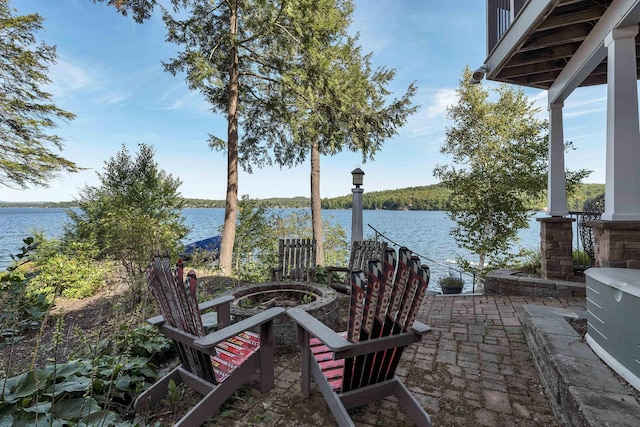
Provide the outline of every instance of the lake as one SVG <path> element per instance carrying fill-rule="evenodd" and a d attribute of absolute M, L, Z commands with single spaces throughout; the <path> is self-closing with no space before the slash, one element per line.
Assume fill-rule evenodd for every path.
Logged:
<path fill-rule="evenodd" d="M 375 233 L 368 225 L 372 226 L 394 242 L 407 247 L 420 256 L 423 262 L 428 264 L 432 273 L 431 288 L 437 282 L 437 278 L 448 273 L 449 269 L 455 269 L 455 264 L 451 263 L 459 255 L 470 260 L 474 260 L 467 251 L 457 248 L 454 239 L 448 232 L 453 224 L 444 211 L 409 211 L 365 210 L 363 214 L 364 226 L 364 238 L 373 237 Z M 11 262 L 10 254 L 16 254 L 23 244 L 22 239 L 33 234 L 34 229 L 40 231 L 50 238 L 59 238 L 68 220 L 65 209 L 57 208 L 0 208 L 0 269 L 4 270 Z M 224 218 L 224 208 L 203 209 L 190 208 L 183 211 L 186 224 L 191 230 L 184 243 L 200 240 L 217 234 Z M 529 228 L 522 230 L 519 235 L 520 247 L 539 248 L 539 223 L 532 217 Z M 351 222 L 351 210 L 323 210 L 323 219 L 342 226 L 350 238 Z M 280 209 L 283 213 L 296 211 L 292 209 Z M 539 217 L 546 215 L 538 212 Z M 470 280 L 466 280 L 470 287 Z"/>

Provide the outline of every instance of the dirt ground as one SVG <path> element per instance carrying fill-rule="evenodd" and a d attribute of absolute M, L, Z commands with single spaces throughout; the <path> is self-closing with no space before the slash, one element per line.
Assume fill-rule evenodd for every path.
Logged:
<path fill-rule="evenodd" d="M 148 313 L 132 310 L 131 303 L 127 300 L 124 286 L 115 282 L 109 284 L 101 291 L 93 297 L 81 300 L 70 300 L 59 298 L 55 301 L 55 306 L 39 330 L 32 330 L 19 341 L 0 350 L 0 368 L 4 376 L 10 377 L 32 369 L 39 369 L 56 360 L 61 364 L 78 355 L 125 324 L 134 326 L 149 317 L 157 315 L 155 304 L 147 304 L 150 308 Z M 170 408 L 168 403 L 155 408 L 152 414 L 140 414 L 147 423 L 165 425 L 173 425 L 199 398 L 196 394 L 188 390 L 182 390 L 183 394 L 178 408 Z M 260 389 L 257 377 L 254 382 L 246 385 L 238 390 L 221 409 L 218 416 L 224 419 L 233 419 L 234 415 L 245 413 L 251 405 L 251 394 Z M 239 284 L 230 278 L 212 276 L 199 278 L 199 301 L 205 301 L 220 292 Z M 299 354 L 295 351 L 290 352 L 280 352 L 276 354 L 276 366 L 300 366 Z M 330 416 L 324 400 L 316 398 L 305 401 L 305 408 L 297 408 L 307 413 L 325 413 Z M 349 304 L 348 296 L 340 294 L 339 301 L 340 322 L 342 329 L 346 328 Z M 174 359 L 166 365 L 161 367 L 161 371 L 172 368 L 178 360 Z"/>

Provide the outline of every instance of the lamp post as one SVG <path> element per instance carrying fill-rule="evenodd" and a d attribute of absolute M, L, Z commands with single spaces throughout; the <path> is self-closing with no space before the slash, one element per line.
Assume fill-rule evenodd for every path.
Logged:
<path fill-rule="evenodd" d="M 363 214 L 362 216 L 363 209 L 362 205 L 363 189 L 359 187 L 363 184 L 363 176 L 366 174 L 359 168 L 357 168 L 351 172 L 353 184 L 355 188 L 352 189 L 352 219 L 351 242 L 363 240 Z"/>

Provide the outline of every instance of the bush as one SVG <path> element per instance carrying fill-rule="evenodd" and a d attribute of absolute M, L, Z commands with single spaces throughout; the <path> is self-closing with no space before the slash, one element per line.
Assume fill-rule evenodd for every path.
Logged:
<path fill-rule="evenodd" d="M 45 295 L 49 300 L 58 295 L 71 299 L 79 299 L 89 297 L 93 295 L 104 286 L 107 276 L 111 270 L 110 264 L 106 262 L 99 263 L 94 260 L 96 252 L 92 245 L 85 243 L 73 242 L 66 248 L 62 248 L 58 241 L 37 237 L 38 245 L 34 257 L 34 262 L 37 272 L 28 285 L 28 294 L 33 295 Z"/>
<path fill-rule="evenodd" d="M 22 248 L 20 253 L 12 257 L 15 261 L 4 274 L 0 275 L 0 348 L 20 338 L 26 331 L 39 328 L 50 307 L 48 300 L 42 295 L 36 296 L 28 294 L 27 289 L 29 281 L 33 275 L 30 258 L 35 248 L 35 239 L 29 236 L 22 241 L 26 244 Z"/>
<path fill-rule="evenodd" d="M 539 248 L 537 249 L 523 249 L 521 253 L 521 263 L 517 267 L 517 269 L 525 273 L 534 275 L 540 273 L 541 265 L 541 253 Z"/>
<path fill-rule="evenodd" d="M 310 212 L 297 210 L 286 215 L 275 213 L 269 214 L 266 208 L 258 204 L 256 200 L 244 195 L 239 203 L 238 222 L 234 247 L 234 276 L 241 280 L 256 282 L 266 281 L 270 279 L 270 270 L 277 264 L 279 238 L 311 238 L 312 233 Z M 326 220 L 323 227 L 325 261 L 333 265 L 340 265 L 345 264 L 349 254 L 349 250 L 345 230 L 339 225 L 332 225 Z"/>
<path fill-rule="evenodd" d="M 126 408 L 136 395 L 156 378 L 155 372 L 147 366 L 147 359 L 104 355 L 97 358 L 78 360 L 63 364 L 48 365 L 45 369 L 26 372 L 14 377 L 0 380 L 0 401 L 2 405 L 2 415 L 0 419 L 0 425 L 37 425 L 64 425 L 133 425 L 120 419 L 123 414 L 115 412 L 116 409 Z"/>
<path fill-rule="evenodd" d="M 141 284 L 140 277 L 144 277 L 144 273 L 149 261 L 154 254 L 167 252 L 178 253 L 181 239 L 186 235 L 188 230 L 184 223 L 181 210 L 185 203 L 177 190 L 182 182 L 160 169 L 155 161 L 153 147 L 140 143 L 140 151 L 133 160 L 125 146 L 105 164 L 104 172 L 98 174 L 101 185 L 97 187 L 86 186 L 82 191 L 78 203 L 81 212 L 67 211 L 72 222 L 65 232 L 65 242 L 92 242 L 98 253 L 99 259 L 113 259 L 120 263 L 126 272 L 131 294 L 130 302 L 134 305 L 142 300 L 146 287 Z"/>
<path fill-rule="evenodd" d="M 451 271 L 447 276 L 443 276 L 438 279 L 438 285 L 442 290 L 445 294 L 445 288 L 453 289 L 457 289 L 461 290 L 465 283 L 461 276 L 455 276 Z"/>

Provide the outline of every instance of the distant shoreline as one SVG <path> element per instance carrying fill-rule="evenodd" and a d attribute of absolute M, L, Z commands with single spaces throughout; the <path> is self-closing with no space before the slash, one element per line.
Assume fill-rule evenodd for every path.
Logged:
<path fill-rule="evenodd" d="M 364 192 L 363 197 L 363 210 L 410 211 L 445 211 L 450 197 L 450 191 L 440 184 L 413 187 L 391 190 Z M 568 200 L 568 210 L 582 210 L 584 201 L 603 193 L 605 188 L 605 184 L 582 184 Z M 258 205 L 267 208 L 309 208 L 311 203 L 309 197 L 298 196 L 289 198 L 277 198 L 255 199 Z M 0 208 L 78 208 L 78 200 L 61 202 L 8 202 L 0 201 Z M 343 196 L 321 199 L 321 205 L 323 209 L 351 209 L 352 195 Z M 226 204 L 224 200 L 217 200 L 184 198 L 185 208 L 224 208 Z M 545 196 L 525 201 L 530 211 L 545 211 L 547 201 Z"/>

